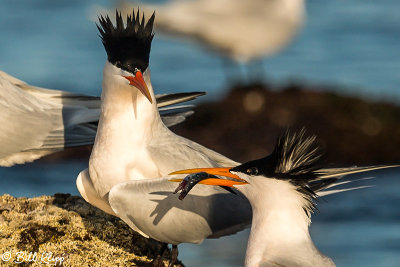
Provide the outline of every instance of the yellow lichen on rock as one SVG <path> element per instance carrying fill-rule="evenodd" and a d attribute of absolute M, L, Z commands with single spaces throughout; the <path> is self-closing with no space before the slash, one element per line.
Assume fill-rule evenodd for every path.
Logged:
<path fill-rule="evenodd" d="M 18 263 L 22 266 L 43 266 L 47 264 L 59 266 L 145 266 L 155 258 L 162 244 L 145 238 L 132 230 L 120 219 L 107 214 L 85 202 L 82 198 L 65 194 L 56 194 L 52 196 L 44 196 L 33 198 L 15 198 L 9 195 L 0 196 L 0 266 L 14 266 Z M 163 262 L 167 265 L 167 261 Z"/>

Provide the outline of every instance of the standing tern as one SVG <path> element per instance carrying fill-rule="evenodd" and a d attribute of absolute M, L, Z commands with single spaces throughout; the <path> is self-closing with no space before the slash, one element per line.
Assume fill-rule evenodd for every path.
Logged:
<path fill-rule="evenodd" d="M 65 91 L 46 89 L 30 85 L 0 70 L 0 123 L 1 127 L 0 136 L 0 166 L 10 166 L 32 161 L 46 155 L 71 147 L 94 144 L 100 112 L 100 98 L 98 97 L 70 93 Z M 170 106 L 191 100 L 203 94 L 199 92 L 162 95 L 156 96 L 157 106 L 161 112 L 163 121 L 168 127 L 181 122 L 192 113 L 190 105 Z"/>
<path fill-rule="evenodd" d="M 101 113 L 96 138 L 89 162 L 89 168 L 81 172 L 77 179 L 78 190 L 86 201 L 106 212 L 120 217 L 132 228 L 144 236 L 166 243 L 173 244 L 173 262 L 177 255 L 177 245 L 182 242 L 199 243 L 206 238 L 216 237 L 235 233 L 247 227 L 251 220 L 251 208 L 249 202 L 242 196 L 233 194 L 222 188 L 204 186 L 195 191 L 196 200 L 183 203 L 168 195 L 173 189 L 173 184 L 162 178 L 175 170 L 193 167 L 216 167 L 237 165 L 237 163 L 211 150 L 171 132 L 162 122 L 154 100 L 154 93 L 150 78 L 149 56 L 153 34 L 152 28 L 155 17 L 154 13 L 146 22 L 144 16 L 140 19 L 139 12 L 128 15 L 125 26 L 121 15 L 117 10 L 115 27 L 108 16 L 99 18 L 99 31 L 108 57 L 103 72 Z M 221 203 L 226 205 L 224 211 L 218 208 Z M 177 219 L 185 216 L 185 220 Z M 194 226 L 197 231 L 191 231 Z M 172 77 L 177 74 L 171 72 Z"/>
<path fill-rule="evenodd" d="M 244 64 L 256 60 L 260 60 L 264 57 L 274 55 L 286 47 L 294 38 L 303 24 L 306 16 L 304 0 L 250 0 L 246 1 L 240 0 L 173 0 L 164 4 L 143 6 L 145 11 L 156 10 L 157 14 L 157 21 L 155 25 L 160 32 L 172 35 L 186 37 L 202 44 L 211 50 L 219 52 L 235 62 Z M 122 5 L 124 10 L 130 10 L 133 5 L 126 2 Z"/>
<path fill-rule="evenodd" d="M 179 198 L 183 199 L 197 183 L 212 185 L 235 186 L 250 201 L 253 212 L 252 225 L 247 247 L 245 262 L 245 267 L 267 266 L 335 266 L 332 260 L 320 252 L 313 243 L 309 233 L 309 227 L 311 223 L 311 215 L 316 207 L 315 200 L 320 196 L 361 188 L 357 187 L 335 190 L 331 187 L 347 183 L 340 180 L 346 175 L 355 173 L 399 166 L 383 166 L 335 169 L 320 169 L 320 161 L 321 155 L 319 147 L 315 143 L 315 137 L 306 137 L 303 131 L 293 135 L 286 131 L 279 139 L 272 153 L 267 157 L 251 161 L 232 168 L 211 168 L 177 171 L 176 174 L 191 173 L 184 179 L 174 179 L 170 181 L 182 181 L 175 192 L 181 191 Z M 229 177 L 223 180 L 215 175 Z"/>

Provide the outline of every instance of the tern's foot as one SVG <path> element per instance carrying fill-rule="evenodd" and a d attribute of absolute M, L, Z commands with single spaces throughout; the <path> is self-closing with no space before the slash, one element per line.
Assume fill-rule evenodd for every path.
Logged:
<path fill-rule="evenodd" d="M 165 265 L 163 261 L 163 257 L 165 253 L 165 252 L 168 248 L 168 244 L 164 243 L 163 242 L 158 252 L 158 256 L 151 262 L 151 265 L 154 267 L 164 267 Z"/>
<path fill-rule="evenodd" d="M 162 256 L 158 255 L 156 259 L 153 260 L 152 265 L 154 267 L 163 267 L 165 266 L 163 260 Z"/>
<path fill-rule="evenodd" d="M 209 174 L 205 172 L 201 172 L 197 173 L 193 173 L 186 176 L 181 182 L 175 190 L 174 193 L 175 194 L 181 191 L 181 192 L 178 199 L 183 200 L 190 191 L 196 184 L 205 179 L 210 178 L 210 174 Z"/>
<path fill-rule="evenodd" d="M 171 257 L 170 262 L 168 266 L 171 267 L 173 267 L 177 260 L 178 254 L 178 249 L 177 245 L 172 245 Z"/>

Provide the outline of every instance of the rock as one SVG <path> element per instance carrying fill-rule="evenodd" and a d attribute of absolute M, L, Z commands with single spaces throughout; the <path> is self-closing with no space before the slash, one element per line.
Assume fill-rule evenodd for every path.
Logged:
<path fill-rule="evenodd" d="M 330 86 L 318 85 L 310 85 L 301 83 L 278 87 L 267 84 L 255 84 L 232 86 L 222 98 L 214 99 L 202 97 L 194 109 L 195 113 L 182 123 L 171 128 L 177 134 L 206 146 L 238 162 L 245 162 L 256 158 L 263 157 L 271 152 L 278 136 L 284 130 L 288 128 L 296 131 L 305 126 L 308 134 L 316 134 L 319 142 L 326 152 L 325 160 L 334 166 L 355 165 L 396 164 L 400 163 L 400 154 L 397 149 L 400 145 L 400 105 L 377 100 L 373 101 L 352 96 L 337 94 Z M 70 149 L 42 158 L 42 162 L 81 159 L 87 162 L 92 147 L 87 147 Z"/>
<path fill-rule="evenodd" d="M 107 214 L 85 202 L 81 197 L 73 196 L 66 194 L 56 194 L 52 196 L 44 196 L 32 198 L 16 198 L 9 195 L 0 196 L 0 266 L 20 264 L 20 266 L 42 266 L 47 262 L 54 266 L 152 266 L 148 264 L 157 256 L 161 243 L 144 238 L 132 230 L 120 219 Z M 169 259 L 170 251 L 163 256 Z M 167 267 L 168 263 L 165 259 L 164 263 Z M 180 262 L 178 266 L 183 266 Z"/>
<path fill-rule="evenodd" d="M 318 141 L 325 151 L 324 160 L 333 166 L 342 166 L 388 164 L 398 164 L 400 160 L 398 149 L 400 145 L 400 107 L 392 103 L 365 100 L 360 98 L 332 93 L 329 87 L 317 86 L 310 86 L 302 84 L 276 88 L 260 84 L 250 84 L 232 88 L 227 95 L 217 101 L 198 103 L 195 109 L 195 113 L 183 123 L 171 128 L 175 133 L 197 142 L 239 162 L 244 162 L 265 156 L 271 152 L 279 134 L 288 128 L 296 130 L 306 127 L 308 134 L 316 134 Z"/>

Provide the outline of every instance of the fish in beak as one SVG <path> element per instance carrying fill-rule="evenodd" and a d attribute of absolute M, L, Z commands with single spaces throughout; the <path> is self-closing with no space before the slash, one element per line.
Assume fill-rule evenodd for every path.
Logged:
<path fill-rule="evenodd" d="M 220 168 L 199 168 L 182 170 L 171 173 L 169 175 L 186 174 L 190 175 L 197 173 L 207 173 L 210 177 L 201 180 L 198 182 L 199 184 L 214 185 L 228 187 L 233 187 L 234 185 L 238 185 L 249 184 L 245 180 L 236 175 L 231 173 L 230 170 L 233 168 L 227 167 L 222 167 Z M 185 179 L 171 179 L 168 181 L 175 182 L 181 182 Z M 214 176 L 222 176 L 227 177 L 232 179 L 223 179 Z"/>
<path fill-rule="evenodd" d="M 142 72 L 140 70 L 136 70 L 135 72 L 135 76 L 122 76 L 125 78 L 130 82 L 129 84 L 135 87 L 148 99 L 151 104 L 152 102 L 152 100 L 151 95 L 147 86 L 143 78 Z"/>

